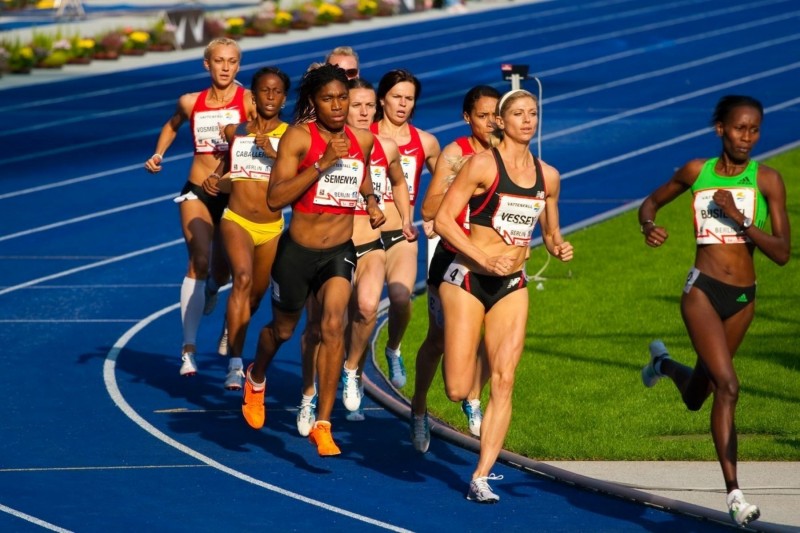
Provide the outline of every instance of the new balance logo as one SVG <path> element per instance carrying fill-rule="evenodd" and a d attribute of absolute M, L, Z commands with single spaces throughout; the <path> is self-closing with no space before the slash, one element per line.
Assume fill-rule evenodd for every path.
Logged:
<path fill-rule="evenodd" d="M 512 288 L 520 284 L 521 277 L 516 277 L 511 279 L 510 278 L 507 288 Z"/>
<path fill-rule="evenodd" d="M 749 300 L 748 299 L 746 295 L 747 294 L 742 293 L 736 300 L 737 302 L 742 303 L 748 303 Z"/>

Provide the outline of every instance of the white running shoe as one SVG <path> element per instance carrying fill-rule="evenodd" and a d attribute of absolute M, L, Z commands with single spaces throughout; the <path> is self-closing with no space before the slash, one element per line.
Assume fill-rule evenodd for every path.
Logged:
<path fill-rule="evenodd" d="M 195 354 L 191 352 L 184 352 L 181 357 L 182 363 L 180 370 L 180 375 L 187 377 L 196 375 L 197 371 L 197 368 L 194 357 Z"/>
<path fill-rule="evenodd" d="M 210 315 L 213 311 L 216 306 L 218 298 L 218 290 L 212 290 L 209 286 L 208 279 L 205 284 L 204 294 L 205 296 L 205 300 L 203 312 L 204 315 Z"/>
<path fill-rule="evenodd" d="M 650 353 L 650 360 L 648 364 L 644 366 L 641 372 L 642 383 L 649 388 L 653 387 L 664 375 L 656 369 L 656 364 L 660 364 L 663 360 L 670 359 L 669 354 L 664 344 L 661 340 L 655 340 L 650 343 L 649 349 Z"/>
<path fill-rule="evenodd" d="M 416 415 L 412 413 L 411 422 L 411 437 L 412 443 L 416 451 L 423 454 L 428 451 L 430 443 L 430 430 L 428 416 L 427 412 L 421 416 Z"/>
<path fill-rule="evenodd" d="M 467 418 L 469 429 L 471 434 L 476 437 L 480 437 L 481 426 L 482 422 L 482 414 L 480 402 L 479 398 L 474 400 L 463 400 L 461 406 L 462 410 Z"/>
<path fill-rule="evenodd" d="M 342 398 L 345 408 L 351 412 L 357 411 L 361 405 L 362 396 L 358 378 L 355 371 L 350 371 L 344 366 L 342 373 L 341 379 L 343 387 Z"/>
<path fill-rule="evenodd" d="M 240 358 L 232 358 L 229 364 L 226 378 L 224 384 L 224 389 L 232 391 L 238 391 L 242 390 L 244 374 L 243 369 L 243 365 Z"/>
<path fill-rule="evenodd" d="M 406 372 L 402 356 L 399 351 L 395 352 L 387 347 L 385 351 L 389 373 L 390 381 L 395 388 L 402 388 L 406 382 Z"/>
<path fill-rule="evenodd" d="M 218 341 L 218 349 L 217 351 L 220 356 L 227 356 L 229 352 L 228 340 L 228 333 L 227 324 L 224 324 L 220 337 Z"/>
<path fill-rule="evenodd" d="M 475 478 L 471 481 L 469 490 L 466 496 L 466 500 L 487 504 L 493 504 L 498 502 L 500 498 L 492 490 L 487 481 L 503 480 L 503 475 L 498 476 L 491 474 L 488 476 Z"/>
<path fill-rule="evenodd" d="M 317 396 L 315 395 L 309 403 L 301 402 L 296 419 L 296 423 L 298 432 L 301 436 L 306 437 L 309 435 L 316 421 L 315 409 L 316 407 Z"/>
<path fill-rule="evenodd" d="M 745 500 L 741 490 L 735 489 L 729 493 L 726 500 L 729 509 L 729 513 L 733 521 L 740 526 L 745 526 L 760 517 L 760 510 L 756 505 L 750 504 Z"/>

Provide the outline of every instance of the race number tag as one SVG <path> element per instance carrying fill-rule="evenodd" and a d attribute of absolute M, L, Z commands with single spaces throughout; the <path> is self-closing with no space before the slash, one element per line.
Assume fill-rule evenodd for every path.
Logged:
<path fill-rule="evenodd" d="M 355 208 L 359 195 L 359 190 L 364 174 L 364 163 L 356 159 L 343 158 L 336 161 L 334 165 L 321 173 L 318 179 L 314 204 L 350 208 Z"/>
<path fill-rule="evenodd" d="M 230 149 L 231 167 L 230 173 L 231 179 L 243 179 L 266 180 L 270 178 L 272 168 L 274 164 L 274 159 L 267 156 L 263 149 L 256 144 L 256 138 L 252 136 L 240 137 L 235 137 Z"/>
<path fill-rule="evenodd" d="M 500 194 L 498 206 L 492 218 L 492 226 L 508 245 L 529 246 L 533 230 L 545 205 L 545 199 Z"/>
<path fill-rule="evenodd" d="M 413 205 L 416 196 L 415 183 L 417 172 L 417 161 L 416 157 L 407 155 L 401 155 L 400 162 L 408 188 L 410 201 Z"/>
<path fill-rule="evenodd" d="M 222 135 L 222 131 L 226 125 L 238 123 L 240 118 L 238 109 L 215 109 L 213 110 L 200 111 L 194 114 L 193 118 L 195 145 L 195 151 L 201 153 L 207 153 L 228 151 L 228 143 L 224 139 Z"/>
<path fill-rule="evenodd" d="M 737 223 L 725 215 L 723 211 L 713 200 L 713 195 L 720 188 L 712 188 L 696 191 L 693 203 L 695 217 L 696 239 L 696 244 L 709 244 L 742 243 L 751 241 L 748 237 L 739 233 L 739 228 Z M 731 192 L 737 209 L 746 217 L 755 218 L 756 190 L 749 188 L 732 188 L 727 190 Z"/>

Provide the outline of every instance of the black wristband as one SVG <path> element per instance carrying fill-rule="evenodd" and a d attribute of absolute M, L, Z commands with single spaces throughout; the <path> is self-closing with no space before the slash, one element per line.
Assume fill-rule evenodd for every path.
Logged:
<path fill-rule="evenodd" d="M 362 196 L 366 204 L 370 196 L 375 198 L 376 203 L 380 204 L 380 196 L 374 193 L 370 193 Z"/>

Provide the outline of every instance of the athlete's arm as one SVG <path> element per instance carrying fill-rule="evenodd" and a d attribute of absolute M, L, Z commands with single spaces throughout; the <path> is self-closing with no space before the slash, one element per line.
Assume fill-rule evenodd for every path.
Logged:
<path fill-rule="evenodd" d="M 679 196 L 691 187 L 701 170 L 704 160 L 696 159 L 687 163 L 677 171 L 673 175 L 668 181 L 659 187 L 644 200 L 640 206 L 638 213 L 639 222 L 647 244 L 652 247 L 662 246 L 669 236 L 666 228 L 656 225 L 656 216 L 659 209 Z"/>
<path fill-rule="evenodd" d="M 425 155 L 425 163 L 430 173 L 433 174 L 441 149 L 438 140 L 432 134 L 418 130 Z"/>
<path fill-rule="evenodd" d="M 461 156 L 461 148 L 454 142 L 446 146 L 437 159 L 436 164 L 429 185 L 422 203 L 421 211 L 422 219 L 425 221 L 433 220 L 439 207 L 453 175 L 452 164 L 455 159 Z"/>
<path fill-rule="evenodd" d="M 541 230 L 544 243 L 549 253 L 563 262 L 571 261 L 573 255 L 573 248 L 571 244 L 563 239 L 560 230 L 558 203 L 560 192 L 560 175 L 556 169 L 541 161 L 547 193 L 545 204 L 545 208 L 540 218 Z"/>
<path fill-rule="evenodd" d="M 287 129 L 281 139 L 275 164 L 271 173 L 267 194 L 267 203 L 270 210 L 277 211 L 290 204 L 301 196 L 305 190 L 319 178 L 319 171 L 313 166 L 307 168 L 298 174 L 298 168 L 310 147 L 311 139 L 309 132 L 301 126 L 294 126 Z M 323 158 L 318 162 L 322 171 L 333 163 L 331 161 L 323 168 Z"/>
<path fill-rule="evenodd" d="M 163 157 L 166 151 L 171 145 L 175 139 L 180 126 L 189 119 L 190 115 L 198 96 L 198 93 L 189 93 L 181 96 L 178 101 L 175 112 L 163 126 L 158 138 L 154 154 L 147 160 L 144 166 L 147 171 L 151 173 L 156 173 L 162 170 L 162 164 Z"/>
<path fill-rule="evenodd" d="M 418 237 L 418 232 L 413 223 L 413 209 L 410 203 L 408 187 L 400 162 L 400 157 L 397 145 L 393 140 L 386 138 L 381 138 L 381 142 L 388 162 L 388 176 L 392 190 L 392 196 L 393 202 L 401 218 L 403 234 L 408 242 L 414 242 Z"/>

